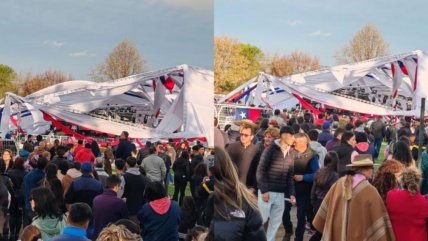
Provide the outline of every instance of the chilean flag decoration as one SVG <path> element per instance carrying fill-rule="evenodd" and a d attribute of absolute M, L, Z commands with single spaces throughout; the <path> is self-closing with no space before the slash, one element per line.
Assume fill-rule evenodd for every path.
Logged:
<path fill-rule="evenodd" d="M 235 113 L 236 111 L 235 118 L 237 120 L 248 119 L 253 120 L 254 124 L 261 114 L 261 110 L 259 109 L 245 108 L 245 107 L 243 108 L 236 108 Z"/>

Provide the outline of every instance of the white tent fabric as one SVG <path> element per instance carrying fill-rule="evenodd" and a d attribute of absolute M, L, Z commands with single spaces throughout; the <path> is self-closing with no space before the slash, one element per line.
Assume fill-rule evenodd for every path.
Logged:
<path fill-rule="evenodd" d="M 420 116 L 421 97 L 428 98 L 428 55 L 418 49 L 407 53 L 373 59 L 353 64 L 341 65 L 317 71 L 314 71 L 282 77 L 275 77 L 263 73 L 259 73 L 258 77 L 251 80 L 242 85 L 221 99 L 218 103 L 224 103 L 233 96 L 252 86 L 257 85 L 255 92 L 258 93 L 260 88 L 266 93 L 267 89 L 279 88 L 285 90 L 288 94 L 278 93 L 274 93 L 274 97 L 266 95 L 266 99 L 272 108 L 278 108 L 287 104 L 292 98 L 292 94 L 296 94 L 305 98 L 319 102 L 334 107 L 362 113 L 380 114 L 389 115 L 403 115 Z M 376 99 L 375 102 L 368 102 L 354 97 L 337 94 L 342 89 L 364 89 L 370 98 Z M 412 98 L 413 102 L 410 110 L 406 109 L 406 98 Z M 399 101 L 404 108 L 398 108 L 395 104 L 394 99 L 400 97 Z M 382 103 L 378 98 L 382 98 L 386 96 L 390 98 L 387 104 Z M 248 102 L 245 104 L 250 105 L 259 102 Z M 397 96 L 394 98 L 394 90 L 397 90 Z M 391 66 L 394 67 L 395 72 L 393 74 Z M 263 78 L 261 85 L 260 78 Z"/>
<path fill-rule="evenodd" d="M 40 111 L 45 112 L 56 118 L 94 130 L 119 135 L 123 130 L 127 130 L 132 138 L 192 138 L 205 137 L 209 145 L 213 146 L 213 120 L 214 116 L 213 93 L 213 72 L 188 65 L 182 65 L 159 71 L 149 72 L 111 81 L 98 83 L 87 81 L 72 81 L 49 87 L 26 97 L 20 97 L 10 93 L 7 94 L 0 125 L 0 132 L 3 137 L 12 127 L 9 120 L 10 111 L 14 107 L 11 102 L 25 104 L 26 109 L 30 110 L 35 119 L 32 126 L 27 127 L 26 131 L 33 131 L 40 118 L 45 122 Z M 153 79 L 166 75 L 173 76 L 175 86 L 171 94 L 165 94 L 165 100 L 161 105 L 161 112 L 165 114 L 161 123 L 156 129 L 138 127 L 123 123 L 119 123 L 89 115 L 90 111 L 108 104 L 127 105 L 138 103 L 153 106 L 155 95 L 151 86 Z M 175 123 L 173 125 L 167 123 Z"/>

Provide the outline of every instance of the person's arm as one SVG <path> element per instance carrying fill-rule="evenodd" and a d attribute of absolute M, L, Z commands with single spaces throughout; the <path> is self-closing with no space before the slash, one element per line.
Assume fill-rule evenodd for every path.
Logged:
<path fill-rule="evenodd" d="M 261 156 L 258 167 L 257 168 L 256 174 L 256 178 L 258 186 L 259 189 L 262 194 L 268 192 L 268 187 L 267 170 L 270 165 L 271 159 L 271 147 L 268 147 L 268 148 L 264 150 Z"/>
<path fill-rule="evenodd" d="M 315 182 L 317 177 L 317 173 L 315 173 L 314 178 L 313 184 L 311 190 L 311 198 L 310 200 L 312 205 L 314 205 L 316 197 L 315 193 L 316 189 L 316 185 Z"/>
<path fill-rule="evenodd" d="M 291 198 L 291 196 L 295 197 L 295 189 L 294 172 L 294 167 L 291 163 L 287 174 L 287 181 L 288 193 Z"/>
<path fill-rule="evenodd" d="M 165 180 L 164 179 L 166 175 L 166 166 L 163 160 L 160 162 L 161 168 L 161 178 L 162 176 L 161 180 Z"/>
<path fill-rule="evenodd" d="M 319 163 L 319 159 L 318 154 L 311 159 L 310 164 L 311 173 L 303 175 L 303 181 L 308 182 L 313 182 L 315 173 L 320 169 Z"/>

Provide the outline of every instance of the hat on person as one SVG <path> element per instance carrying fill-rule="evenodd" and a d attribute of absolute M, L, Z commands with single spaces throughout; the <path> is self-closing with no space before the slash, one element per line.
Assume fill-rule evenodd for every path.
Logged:
<path fill-rule="evenodd" d="M 90 162 L 86 162 L 82 164 L 81 167 L 81 172 L 84 173 L 91 173 L 92 171 L 92 166 Z"/>
<path fill-rule="evenodd" d="M 354 159 L 351 164 L 345 165 L 348 167 L 364 167 L 373 166 L 373 159 L 371 155 L 372 154 L 361 154 L 356 156 L 355 155 Z"/>
<path fill-rule="evenodd" d="M 325 121 L 322 126 L 322 129 L 326 129 L 324 130 L 329 129 L 330 129 L 331 124 L 329 123 L 331 122 Z"/>
<path fill-rule="evenodd" d="M 289 126 L 283 126 L 282 128 L 281 126 L 280 132 L 280 136 L 285 133 L 287 133 L 293 135 L 295 134 L 295 131 Z"/>
<path fill-rule="evenodd" d="M 241 119 L 243 120 L 238 120 L 233 123 L 238 126 L 245 125 L 247 125 L 253 128 L 253 129 L 257 128 L 257 126 L 252 120 L 248 119 Z"/>

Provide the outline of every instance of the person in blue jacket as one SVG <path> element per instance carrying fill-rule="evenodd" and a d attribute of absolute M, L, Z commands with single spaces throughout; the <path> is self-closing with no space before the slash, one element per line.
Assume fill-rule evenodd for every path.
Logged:
<path fill-rule="evenodd" d="M 67 218 L 67 226 L 63 229 L 63 234 L 52 238 L 48 241 L 91 241 L 86 236 L 86 231 L 92 218 L 92 212 L 90 207 L 88 204 L 80 202 L 74 204 L 70 207 L 69 214 Z"/>

